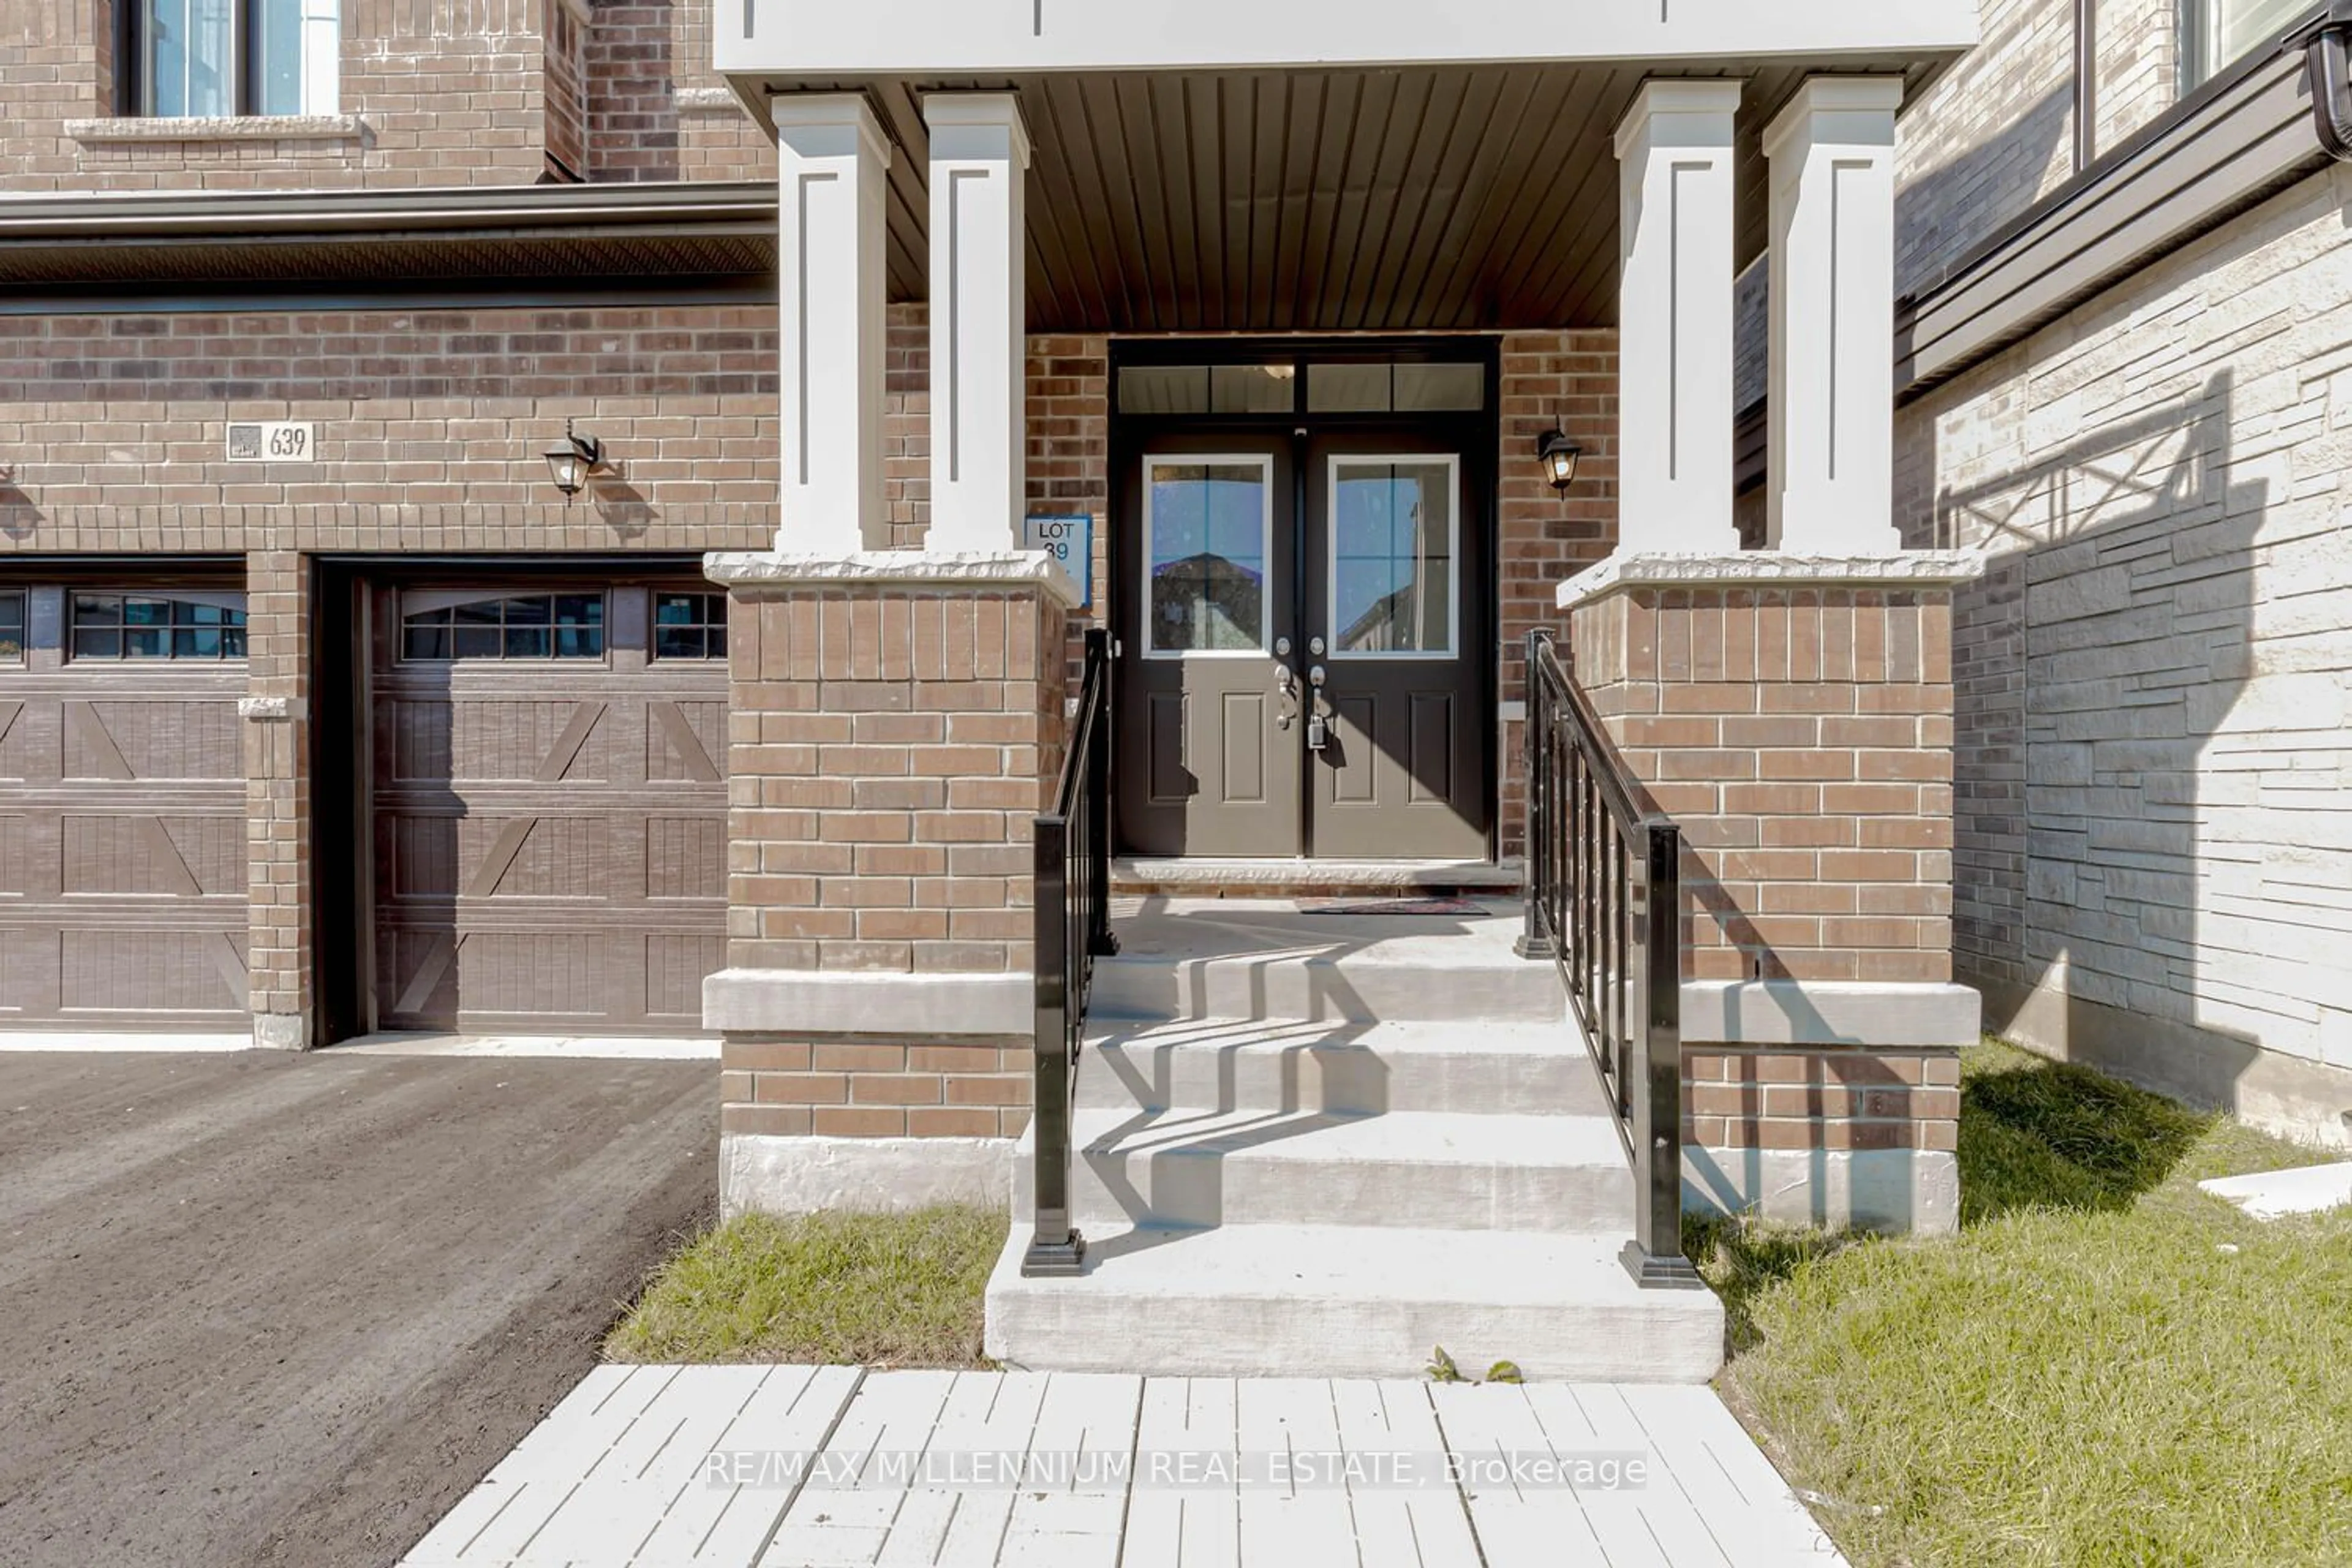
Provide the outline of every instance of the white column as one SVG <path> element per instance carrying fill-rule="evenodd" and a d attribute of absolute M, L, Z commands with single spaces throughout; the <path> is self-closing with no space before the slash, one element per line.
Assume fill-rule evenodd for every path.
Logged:
<path fill-rule="evenodd" d="M 779 143 L 779 251 L 782 483 L 778 552 L 789 554 L 844 554 L 889 546 L 882 482 L 886 320 L 885 178 L 890 149 L 861 97 L 779 97 L 772 102 Z"/>
<path fill-rule="evenodd" d="M 1018 548 L 1024 501 L 1025 334 L 1024 191 L 1031 148 L 1017 100 L 1011 94 L 934 94 L 923 100 L 929 141 L 930 519 L 927 547 L 934 551 L 1002 552 Z"/>
<path fill-rule="evenodd" d="M 1766 132 L 1770 192 L 1769 543 L 1800 554 L 1884 554 L 1902 548 L 1892 513 L 1894 237 L 1894 138 L 1903 86 L 1894 78 L 1829 78 L 1809 79 Z"/>
<path fill-rule="evenodd" d="M 1662 80 L 1645 82 L 1615 137 L 1622 189 L 1619 466 L 1622 550 L 1731 552 L 1739 547 L 1733 518 L 1733 190 L 1734 116 L 1742 89 L 1735 80 Z"/>

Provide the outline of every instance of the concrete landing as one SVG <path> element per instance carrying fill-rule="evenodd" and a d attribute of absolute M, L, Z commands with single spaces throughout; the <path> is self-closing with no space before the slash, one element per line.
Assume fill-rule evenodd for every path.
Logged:
<path fill-rule="evenodd" d="M 1717 1396 L 1705 1388 L 1571 1384 L 1526 1387 L 1305 1378 L 1250 1380 L 790 1367 L 599 1367 L 404 1558 L 404 1568 L 762 1568 L 906 1563 L 982 1568 L 1554 1568 L 1562 1564 L 1696 1568 L 1843 1568 L 1843 1559 Z"/>

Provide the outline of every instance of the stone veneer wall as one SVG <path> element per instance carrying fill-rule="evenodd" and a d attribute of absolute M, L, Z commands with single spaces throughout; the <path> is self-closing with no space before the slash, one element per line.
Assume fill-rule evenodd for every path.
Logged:
<path fill-rule="evenodd" d="M 2316 1142 L 2352 1146 L 2352 248 L 2342 218 L 2352 204 L 2352 171 L 2337 168 L 2274 197 L 1898 413 L 1898 510 L 1916 539 L 1989 550 L 1993 569 L 1956 604 L 1958 745 L 1958 955 L 1960 976 L 1982 987 L 1993 1029 Z"/>

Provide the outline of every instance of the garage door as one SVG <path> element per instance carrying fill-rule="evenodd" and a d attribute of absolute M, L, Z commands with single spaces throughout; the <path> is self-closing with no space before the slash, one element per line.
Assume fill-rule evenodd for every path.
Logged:
<path fill-rule="evenodd" d="M 699 1030 L 701 980 L 724 962 L 726 901 L 726 596 L 701 587 L 607 582 L 552 584 L 541 581 L 383 588 L 372 621 L 372 805 L 376 1027 L 667 1034 Z"/>
<path fill-rule="evenodd" d="M 0 587 L 0 1026 L 20 1027 L 245 1029 L 247 1021 L 246 796 L 236 700 L 247 691 L 245 595 L 226 589 L 110 584 Z"/>

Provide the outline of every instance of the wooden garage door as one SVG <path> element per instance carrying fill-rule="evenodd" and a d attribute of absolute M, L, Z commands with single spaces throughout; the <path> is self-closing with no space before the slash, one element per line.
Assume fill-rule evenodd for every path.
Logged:
<path fill-rule="evenodd" d="M 237 700 L 247 691 L 244 595 L 199 587 L 0 586 L 0 1026 L 45 1028 L 139 1027 L 243 1030 L 247 1018 L 246 802 Z"/>
<path fill-rule="evenodd" d="M 531 584 L 381 589 L 373 624 L 372 790 L 376 1024 L 379 1028 L 676 1033 L 699 1030 L 701 980 L 723 963 L 725 938 L 725 595 L 696 588 L 604 583 L 551 587 Z"/>

